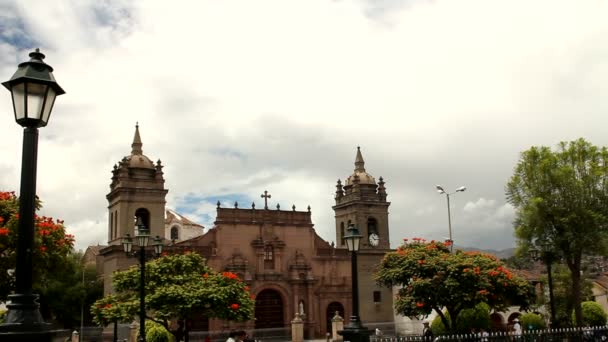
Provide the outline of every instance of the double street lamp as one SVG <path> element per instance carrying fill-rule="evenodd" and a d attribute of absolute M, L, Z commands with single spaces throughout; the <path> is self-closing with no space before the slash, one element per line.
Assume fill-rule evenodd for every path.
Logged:
<path fill-rule="evenodd" d="M 551 320 L 550 325 L 553 328 L 557 326 L 558 322 L 556 322 L 555 314 L 554 299 L 553 289 L 552 272 L 552 264 L 555 260 L 555 256 L 550 250 L 549 245 L 545 243 L 540 246 L 540 250 L 536 248 L 530 249 L 530 255 L 533 260 L 543 262 L 546 266 L 547 272 L 547 276 L 549 291 L 550 317 Z"/>
<path fill-rule="evenodd" d="M 24 128 L 22 155 L 22 163 L 19 206 L 19 216 L 16 266 L 15 270 L 16 284 L 15 293 L 8 296 L 6 323 L 0 325 L 0 341 L 50 341 L 55 333 L 50 330 L 50 324 L 45 323 L 39 310 L 38 295 L 33 293 L 32 289 L 33 281 L 33 266 L 35 207 L 36 191 L 38 140 L 38 127 L 43 127 L 47 125 L 56 97 L 65 93 L 55 80 L 52 73 L 53 68 L 44 62 L 45 55 L 37 49 L 29 54 L 30 60 L 19 65 L 17 70 L 10 80 L 2 83 L 11 93 L 15 118 L 16 122 Z"/>
<path fill-rule="evenodd" d="M 454 250 L 453 249 L 453 241 L 451 223 L 450 202 L 450 195 L 454 194 L 458 192 L 463 192 L 466 190 L 466 186 L 462 186 L 457 189 L 453 192 L 449 193 L 445 191 L 443 187 L 440 185 L 436 185 L 436 188 L 439 194 L 445 194 L 447 198 L 448 220 L 449 233 L 450 251 Z"/>
<path fill-rule="evenodd" d="M 370 330 L 364 327 L 361 322 L 359 316 L 359 306 L 357 268 L 357 253 L 359 249 L 362 236 L 355 225 L 351 223 L 348 227 L 344 239 L 347 247 L 351 254 L 351 270 L 352 292 L 352 314 L 350 318 L 349 324 L 345 326 L 343 330 L 338 332 L 342 336 L 345 341 L 356 342 L 369 342 Z"/>
<path fill-rule="evenodd" d="M 122 240 L 123 249 L 127 256 L 139 257 L 140 275 L 140 308 L 139 312 L 140 320 L 140 329 L 138 341 L 145 342 L 145 318 L 146 314 L 145 305 L 145 274 L 146 252 L 146 248 L 150 239 L 149 229 L 144 225 L 141 217 L 138 217 L 136 223 L 138 229 L 138 233 L 136 237 L 139 248 L 139 251 L 133 251 L 133 240 L 128 233 Z M 154 252 L 156 256 L 161 255 L 163 246 L 162 239 L 158 236 L 156 236 L 152 245 L 154 248 Z"/>

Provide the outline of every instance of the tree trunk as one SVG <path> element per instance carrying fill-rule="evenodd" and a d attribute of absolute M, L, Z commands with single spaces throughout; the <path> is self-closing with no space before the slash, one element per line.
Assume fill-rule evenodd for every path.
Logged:
<path fill-rule="evenodd" d="M 434 308 L 434 309 L 439 316 L 447 332 L 451 332 L 450 322 L 447 319 L 444 314 L 440 309 L 436 308 Z M 448 311 L 449 313 L 449 310 Z"/>
<path fill-rule="evenodd" d="M 581 266 L 581 257 L 577 255 L 573 258 L 572 262 L 567 262 L 571 273 L 572 285 L 572 297 L 575 316 L 576 325 L 581 327 L 583 323 L 582 320 L 581 295 L 581 276 L 580 272 Z"/>

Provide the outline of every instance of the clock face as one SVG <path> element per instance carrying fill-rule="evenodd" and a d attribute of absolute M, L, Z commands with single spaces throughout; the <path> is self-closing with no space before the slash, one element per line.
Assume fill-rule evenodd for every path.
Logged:
<path fill-rule="evenodd" d="M 378 235 L 374 233 L 373 233 L 369 235 L 369 241 L 370 245 L 374 247 L 378 246 L 380 240 Z"/>

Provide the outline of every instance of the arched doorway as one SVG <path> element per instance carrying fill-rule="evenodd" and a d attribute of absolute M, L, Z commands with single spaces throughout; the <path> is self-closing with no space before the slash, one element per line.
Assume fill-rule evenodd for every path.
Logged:
<path fill-rule="evenodd" d="M 344 318 L 344 308 L 342 304 L 338 302 L 331 302 L 328 306 L 326 312 L 326 331 L 331 334 L 332 332 L 332 319 L 335 315 L 337 311 L 342 318 Z"/>
<path fill-rule="evenodd" d="M 283 302 L 279 293 L 275 290 L 269 289 L 265 289 L 256 296 L 255 307 L 255 329 L 275 328 L 284 327 L 284 321 Z"/>

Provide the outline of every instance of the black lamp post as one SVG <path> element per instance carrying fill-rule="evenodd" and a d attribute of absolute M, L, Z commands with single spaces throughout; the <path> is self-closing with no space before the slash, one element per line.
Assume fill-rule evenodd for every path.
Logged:
<path fill-rule="evenodd" d="M 17 70 L 10 80 L 2 83 L 11 93 L 15 118 L 16 122 L 24 128 L 20 193 L 19 203 L 20 207 L 19 212 L 17 255 L 15 274 L 16 278 L 16 284 L 15 293 L 8 296 L 9 301 L 6 322 L 0 326 L 0 340 L 4 341 L 21 340 L 50 341 L 55 333 L 49 330 L 50 324 L 44 322 L 39 309 L 38 296 L 32 292 L 33 274 L 34 228 L 38 139 L 38 127 L 43 127 L 47 125 L 56 97 L 65 93 L 55 80 L 52 73 L 53 68 L 44 62 L 45 55 L 37 50 L 29 54 L 30 60 L 19 65 Z"/>
<path fill-rule="evenodd" d="M 546 244 L 541 246 L 541 250 L 535 248 L 530 250 L 530 254 L 532 258 L 536 261 L 541 261 L 546 265 L 547 271 L 548 282 L 549 292 L 549 297 L 551 326 L 553 329 L 558 323 L 555 318 L 555 311 L 553 290 L 552 271 L 552 264 L 554 260 L 554 256 Z"/>
<path fill-rule="evenodd" d="M 150 239 L 149 231 L 142 222 L 141 217 L 138 217 L 136 223 L 138 230 L 138 234 L 136 237 L 140 251 L 136 252 L 132 251 L 133 243 L 130 234 L 127 234 L 122 241 L 123 249 L 128 256 L 139 256 L 140 274 L 140 309 L 139 313 L 140 319 L 140 336 L 138 341 L 145 342 L 145 317 L 146 313 L 145 306 L 145 274 L 146 252 L 146 248 Z M 157 256 L 161 254 L 163 246 L 162 239 L 158 236 L 156 236 L 153 244 L 154 252 Z"/>
<path fill-rule="evenodd" d="M 359 316 L 358 280 L 357 275 L 357 254 L 360 244 L 361 236 L 357 228 L 354 224 L 350 224 L 347 229 L 344 239 L 348 249 L 351 253 L 351 268 L 352 290 L 352 313 L 349 324 L 345 326 L 343 330 L 338 332 L 343 337 L 345 341 L 356 342 L 369 342 L 370 330 L 364 327 L 361 322 Z"/>

